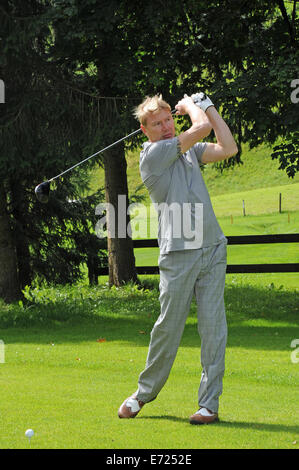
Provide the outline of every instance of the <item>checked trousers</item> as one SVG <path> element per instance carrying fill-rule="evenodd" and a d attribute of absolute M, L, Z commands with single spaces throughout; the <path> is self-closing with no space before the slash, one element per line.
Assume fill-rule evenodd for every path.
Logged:
<path fill-rule="evenodd" d="M 201 341 L 201 359 L 202 373 L 198 393 L 198 405 L 209 409 L 213 412 L 218 412 L 219 398 L 222 392 L 222 384 L 225 367 L 225 352 L 227 336 L 227 327 L 224 302 L 224 292 L 226 268 L 226 249 L 227 243 L 226 239 L 219 244 L 205 248 L 170 252 L 159 256 L 160 282 L 160 314 L 152 330 L 148 353 L 145 368 L 139 377 L 138 382 L 137 398 L 145 403 L 155 399 L 167 380 L 177 353 L 193 297 L 195 295 L 197 306 L 198 331 Z"/>

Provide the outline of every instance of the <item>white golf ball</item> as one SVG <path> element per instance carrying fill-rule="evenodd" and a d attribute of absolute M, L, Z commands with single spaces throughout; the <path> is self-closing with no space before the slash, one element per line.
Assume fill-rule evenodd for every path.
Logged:
<path fill-rule="evenodd" d="M 30 439 L 34 435 L 34 431 L 32 429 L 28 429 L 27 431 L 26 429 L 25 436 Z"/>

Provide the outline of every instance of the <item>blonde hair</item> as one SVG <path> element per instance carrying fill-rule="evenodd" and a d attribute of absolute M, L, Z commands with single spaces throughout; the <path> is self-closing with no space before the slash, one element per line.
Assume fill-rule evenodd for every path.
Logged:
<path fill-rule="evenodd" d="M 156 95 L 152 97 L 147 96 L 145 100 L 138 106 L 134 109 L 134 115 L 139 121 L 142 125 L 146 125 L 147 118 L 149 114 L 149 113 L 153 113 L 163 109 L 167 109 L 167 110 L 171 111 L 171 107 L 170 106 L 167 102 L 162 99 L 162 94 L 158 95 Z"/>

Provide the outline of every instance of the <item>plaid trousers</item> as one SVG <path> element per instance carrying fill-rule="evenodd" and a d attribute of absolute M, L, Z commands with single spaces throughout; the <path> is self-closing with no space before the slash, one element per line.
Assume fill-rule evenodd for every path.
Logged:
<path fill-rule="evenodd" d="M 160 282 L 160 314 L 152 330 L 148 353 L 145 368 L 139 376 L 138 383 L 137 398 L 145 403 L 155 399 L 167 380 L 174 362 L 184 329 L 193 296 L 195 295 L 197 304 L 198 326 L 198 331 L 201 341 L 201 357 L 202 373 L 198 393 L 198 405 L 209 409 L 214 412 L 218 412 L 219 398 L 222 392 L 222 385 L 225 366 L 225 352 L 227 337 L 227 327 L 224 302 L 224 290 L 227 259 L 226 254 L 227 239 L 219 244 L 205 248 L 191 250 L 173 251 L 159 256 Z"/>

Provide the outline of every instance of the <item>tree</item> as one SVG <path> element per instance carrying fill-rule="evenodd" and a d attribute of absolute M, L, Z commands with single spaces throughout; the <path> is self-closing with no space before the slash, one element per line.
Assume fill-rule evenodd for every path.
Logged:
<path fill-rule="evenodd" d="M 4 191 L 1 188 L 0 193 L 0 265 L 1 266 L 0 273 L 0 297 L 9 302 L 16 300 L 20 297 L 20 292 L 18 283 L 17 268 L 17 262 L 12 230 L 10 224 L 10 219 L 7 213 L 7 203 Z"/>
<path fill-rule="evenodd" d="M 273 145 L 280 138 L 292 144 L 282 158 L 287 163 L 297 157 L 296 131 L 298 127 L 298 113 L 290 98 L 290 83 L 297 75 L 298 51 L 298 19 L 295 14 L 297 2 L 255 0 L 251 2 L 206 0 L 137 3 L 126 0 L 40 0 L 20 1 L 4 0 L 1 4 L 2 21 L 1 36 L 0 73 L 6 84 L 6 95 L 12 98 L 5 105 L 1 119 L 0 178 L 5 190 L 2 200 L 7 202 L 6 212 L 0 215 L 8 217 L 10 232 L 19 234 L 14 241 L 19 275 L 24 283 L 32 277 L 32 251 L 36 259 L 37 249 L 32 237 L 45 240 L 45 259 L 50 259 L 63 220 L 66 228 L 71 218 L 66 198 L 73 200 L 78 196 L 78 182 L 83 175 L 84 170 L 65 178 L 65 184 L 57 185 L 55 195 L 60 208 L 50 204 L 47 209 L 37 206 L 27 188 L 71 165 L 93 150 L 102 148 L 136 128 L 131 109 L 148 94 L 161 93 L 173 105 L 185 93 L 192 93 L 201 89 L 208 92 L 237 137 L 240 154 L 229 162 L 239 161 L 243 141 L 253 147 L 263 142 Z M 115 148 L 90 164 L 101 161 L 105 168 L 106 201 L 112 203 L 118 212 L 118 194 L 124 195 L 128 204 L 125 149 L 142 141 L 139 136 L 131 142 Z M 108 239 L 110 275 L 110 283 L 118 284 L 136 278 L 132 240 L 128 237 Z M 79 220 L 74 231 L 66 231 L 62 244 L 66 248 L 69 239 L 85 228 Z M 73 253 L 73 261 L 78 264 L 76 244 L 67 253 Z M 51 223 L 54 231 L 49 234 L 46 226 Z M 64 210 L 64 216 L 54 216 Z M 59 253 L 66 257 L 66 250 Z M 276 156 L 281 157 L 278 147 Z"/>
<path fill-rule="evenodd" d="M 92 228 L 96 222 L 94 208 L 95 202 L 103 199 L 100 191 L 92 197 L 83 199 L 79 205 L 71 202 L 78 199 L 86 185 L 86 177 L 83 171 L 66 176 L 57 186 L 47 207 L 38 203 L 34 194 L 34 187 L 48 176 L 60 173 L 62 165 L 68 166 L 76 162 L 93 139 L 95 129 L 94 122 L 97 116 L 97 110 L 89 100 L 85 107 L 81 95 L 61 85 L 59 70 L 51 62 L 48 52 L 51 36 L 48 13 L 49 6 L 44 1 L 12 2 L 8 0 L 1 4 L 2 20 L 0 34 L 1 43 L 0 72 L 6 86 L 6 103 L 1 107 L 0 126 L 0 180 L 1 184 L 0 227 L 0 257 L 5 268 L 0 280 L 0 295 L 10 301 L 20 298 L 22 289 L 38 276 L 52 282 L 73 282 L 81 277 L 80 264 L 98 257 L 98 264 L 104 263 L 103 243 L 96 237 Z M 11 294 L 7 289 L 8 282 Z"/>
<path fill-rule="evenodd" d="M 132 117 L 132 109 L 146 94 L 162 92 L 167 99 L 178 91 L 178 80 L 181 74 L 179 60 L 189 29 L 186 6 L 177 0 L 169 5 L 157 10 L 154 4 L 150 3 L 140 5 L 126 0 L 118 1 L 114 0 L 97 2 L 90 0 L 79 1 L 73 0 L 53 0 L 52 23 L 55 38 L 51 52 L 55 61 L 63 71 L 66 84 L 72 85 L 79 75 L 82 79 L 81 88 L 87 92 L 103 98 L 103 108 L 106 101 L 106 109 L 101 112 L 101 125 L 98 131 L 98 139 L 102 148 L 135 128 L 136 124 Z M 137 280 L 132 241 L 130 237 L 120 238 L 108 238 L 109 274 L 110 284 L 118 285 L 129 280 Z M 118 212 L 118 195 L 124 195 L 128 203 L 125 146 L 120 146 L 104 155 L 106 201 L 113 205 L 115 212 Z M 125 214 L 129 223 L 129 217 L 125 209 Z"/>
<path fill-rule="evenodd" d="M 294 133 L 298 129 L 299 121 L 298 106 L 291 101 L 291 81 L 297 77 L 298 61 L 298 18 L 296 14 L 296 2 L 257 0 L 250 2 L 240 2 L 236 0 L 224 0 L 220 6 L 218 0 L 207 3 L 200 16 L 196 10 L 190 17 L 193 27 L 195 40 L 192 48 L 200 53 L 200 59 L 189 77 L 199 83 L 204 76 L 207 90 L 237 137 L 240 152 L 236 159 L 217 165 L 221 168 L 241 160 L 242 143 L 248 142 L 251 148 L 265 142 L 271 146 L 281 139 L 293 144 L 290 158 L 298 159 L 298 149 Z M 282 157 L 277 148 L 272 156 L 281 157 L 282 168 L 287 168 L 286 154 Z M 191 50 L 188 64 L 194 63 Z"/>

